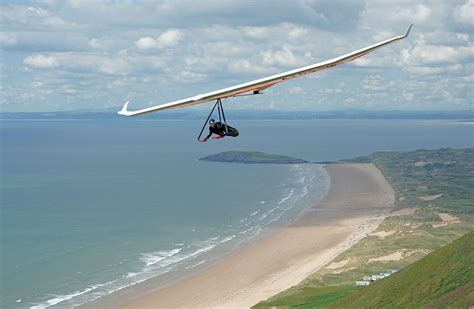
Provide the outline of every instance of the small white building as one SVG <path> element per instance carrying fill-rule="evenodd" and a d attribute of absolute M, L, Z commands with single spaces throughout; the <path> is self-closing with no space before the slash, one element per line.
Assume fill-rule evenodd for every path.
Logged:
<path fill-rule="evenodd" d="M 394 273 L 398 271 L 399 270 L 391 269 L 386 272 L 381 272 L 381 273 L 369 276 L 365 276 L 363 277 L 363 281 L 356 281 L 356 285 L 360 286 L 363 285 L 369 285 L 371 281 L 372 282 L 382 279 L 389 276 Z"/>
<path fill-rule="evenodd" d="M 355 285 L 358 286 L 367 286 L 371 283 L 368 281 L 356 281 Z"/>

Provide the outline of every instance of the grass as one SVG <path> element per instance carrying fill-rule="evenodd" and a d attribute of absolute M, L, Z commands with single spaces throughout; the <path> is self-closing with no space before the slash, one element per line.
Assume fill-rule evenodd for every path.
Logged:
<path fill-rule="evenodd" d="M 430 253 L 474 230 L 474 206 L 472 192 L 474 185 L 474 149 L 457 149 L 421 150 L 410 152 L 398 152 L 376 153 L 366 157 L 350 160 L 354 162 L 372 162 L 379 168 L 395 190 L 397 199 L 396 203 L 397 209 L 414 208 L 414 214 L 387 217 L 375 232 L 388 232 L 392 233 L 383 237 L 372 235 L 367 236 L 348 250 L 339 255 L 333 262 L 348 261 L 342 267 L 335 269 L 326 267 L 311 275 L 298 285 L 271 298 L 255 306 L 255 308 L 325 308 L 334 303 L 351 305 L 343 302 L 344 298 L 363 292 L 366 288 L 355 288 L 354 282 L 366 276 L 392 269 L 406 269 Z M 455 296 L 468 302 L 472 300 L 472 289 L 468 292 L 469 285 L 451 290 L 441 288 L 437 302 L 432 303 L 433 308 L 448 306 L 455 307 L 463 303 L 451 304 Z M 369 262 L 371 258 L 386 256 L 398 251 L 404 252 L 401 260 L 373 261 Z M 443 222 L 439 213 L 450 213 L 459 219 L 449 222 Z M 442 197 L 429 201 L 423 200 L 419 197 L 443 193 Z M 368 299 L 362 298 L 356 307 L 366 307 L 364 302 Z M 452 273 L 462 280 L 463 273 Z M 428 283 L 432 278 L 425 278 Z M 391 276 L 379 282 L 393 277 Z"/>
<path fill-rule="evenodd" d="M 444 305 L 449 303 L 455 306 L 460 302 L 452 297 L 458 294 L 471 294 L 474 281 L 474 233 L 471 232 L 448 245 L 431 253 L 397 273 L 374 283 L 367 287 L 354 292 L 347 296 L 337 301 L 330 307 L 339 308 L 351 308 L 355 307 L 374 308 L 406 308 L 421 307 L 431 304 Z M 469 297 L 460 301 L 474 303 L 474 298 Z"/>
<path fill-rule="evenodd" d="M 432 205 L 459 213 L 469 213 L 474 214 L 474 204 L 472 200 L 472 189 L 474 185 L 474 148 L 464 149 L 457 149 L 444 148 L 436 150 L 420 150 L 409 152 L 380 152 L 364 157 L 348 160 L 352 162 L 370 162 L 375 164 L 382 172 L 392 185 L 397 194 L 397 203 L 399 207 L 409 207 L 416 205 L 423 207 Z M 436 194 L 444 194 L 441 198 L 430 201 L 423 201 L 419 197 Z"/>
<path fill-rule="evenodd" d="M 281 308 L 324 308 L 340 299 L 346 295 L 354 292 L 360 289 L 360 287 L 356 287 L 350 283 L 345 285 L 325 287 L 295 287 L 285 292 L 285 297 L 278 297 L 256 305 L 252 308 L 270 308 L 274 307 Z"/>

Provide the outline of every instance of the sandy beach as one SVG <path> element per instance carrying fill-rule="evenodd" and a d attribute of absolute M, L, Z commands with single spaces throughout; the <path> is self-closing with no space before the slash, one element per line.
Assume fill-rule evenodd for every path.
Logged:
<path fill-rule="evenodd" d="M 395 198 L 393 190 L 378 169 L 371 164 L 335 164 L 325 166 L 331 177 L 331 189 L 327 196 L 299 219 L 288 227 L 252 244 L 248 247 L 229 257 L 224 259 L 200 273 L 166 287 L 120 304 L 122 308 L 247 308 L 301 282 L 304 278 L 327 264 L 338 255 L 376 228 L 393 207 Z"/>

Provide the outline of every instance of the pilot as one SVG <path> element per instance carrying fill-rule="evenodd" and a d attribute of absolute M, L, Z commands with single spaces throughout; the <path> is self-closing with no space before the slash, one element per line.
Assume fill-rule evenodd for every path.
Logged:
<path fill-rule="evenodd" d="M 235 137 L 239 135 L 239 132 L 234 128 L 220 122 L 216 122 L 214 119 L 210 119 L 209 124 L 209 133 L 206 138 L 205 138 L 201 141 L 205 142 L 210 138 L 212 134 L 218 135 L 214 138 L 218 139 L 222 139 L 224 136 L 230 136 Z M 227 126 L 227 131 L 226 129 Z"/>

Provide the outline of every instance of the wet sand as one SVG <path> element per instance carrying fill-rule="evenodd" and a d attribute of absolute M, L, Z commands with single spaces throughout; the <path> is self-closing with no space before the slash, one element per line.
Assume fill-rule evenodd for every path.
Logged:
<path fill-rule="evenodd" d="M 378 169 L 371 164 L 335 164 L 325 166 L 331 177 L 331 189 L 327 196 L 293 224 L 258 241 L 231 256 L 220 261 L 204 271 L 165 287 L 132 299 L 129 298 L 113 305 L 125 308 L 247 308 L 299 283 L 309 275 L 325 265 L 338 255 L 375 229 L 378 225 L 393 208 L 395 199 L 393 190 Z"/>

